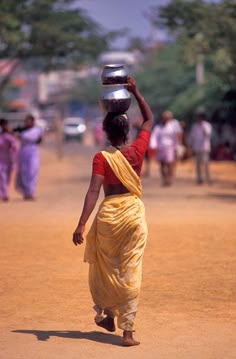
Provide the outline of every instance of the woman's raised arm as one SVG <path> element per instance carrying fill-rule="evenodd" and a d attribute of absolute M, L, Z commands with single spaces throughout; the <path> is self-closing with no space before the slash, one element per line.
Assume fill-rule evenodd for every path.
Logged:
<path fill-rule="evenodd" d="M 141 126 L 141 129 L 151 132 L 153 125 L 154 121 L 152 112 L 149 106 L 137 88 L 135 80 L 131 77 L 128 77 L 128 79 L 127 90 L 133 94 L 138 104 L 143 118 L 143 122 Z"/>

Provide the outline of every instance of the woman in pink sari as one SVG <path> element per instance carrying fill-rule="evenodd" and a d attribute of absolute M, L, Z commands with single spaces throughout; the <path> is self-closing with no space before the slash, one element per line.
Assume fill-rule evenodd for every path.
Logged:
<path fill-rule="evenodd" d="M 1 119 L 0 122 L 1 133 L 0 134 L 0 200 L 5 201 L 9 201 L 8 188 L 12 172 L 15 166 L 16 161 L 17 145 L 15 137 L 11 134 L 8 126 L 8 122 L 4 119 Z"/>

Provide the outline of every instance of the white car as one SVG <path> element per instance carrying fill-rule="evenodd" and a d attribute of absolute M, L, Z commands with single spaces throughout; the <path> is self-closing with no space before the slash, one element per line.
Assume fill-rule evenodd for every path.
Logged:
<path fill-rule="evenodd" d="M 65 140 L 74 138 L 80 140 L 84 139 L 83 138 L 83 136 L 86 130 L 86 127 L 84 119 L 80 117 L 69 117 L 65 119 L 64 118 L 63 126 L 64 124 L 63 128 L 64 138 Z"/>

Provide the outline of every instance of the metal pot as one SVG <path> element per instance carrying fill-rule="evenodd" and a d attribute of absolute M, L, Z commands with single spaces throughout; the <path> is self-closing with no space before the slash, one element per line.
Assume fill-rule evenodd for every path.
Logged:
<path fill-rule="evenodd" d="M 119 84 L 126 84 L 127 82 L 127 74 L 123 65 L 115 64 L 109 64 L 104 66 L 101 76 L 102 82 L 104 85 Z"/>
<path fill-rule="evenodd" d="M 124 85 L 104 85 L 102 89 L 101 100 L 104 110 L 108 112 L 125 113 L 128 109 L 130 105 L 131 101 L 130 93 L 127 90 Z"/>

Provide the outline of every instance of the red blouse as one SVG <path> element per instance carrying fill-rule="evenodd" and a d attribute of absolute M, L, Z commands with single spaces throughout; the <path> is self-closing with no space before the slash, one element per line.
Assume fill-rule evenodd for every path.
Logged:
<path fill-rule="evenodd" d="M 121 151 L 124 156 L 128 161 L 137 174 L 140 176 L 143 159 L 148 146 L 150 135 L 149 131 L 144 130 L 140 130 L 139 134 L 133 143 L 129 146 L 125 148 Z M 119 184 L 121 183 L 115 175 L 104 157 L 100 151 L 94 156 L 93 161 L 93 168 L 92 173 L 104 176 L 104 184 Z"/>

